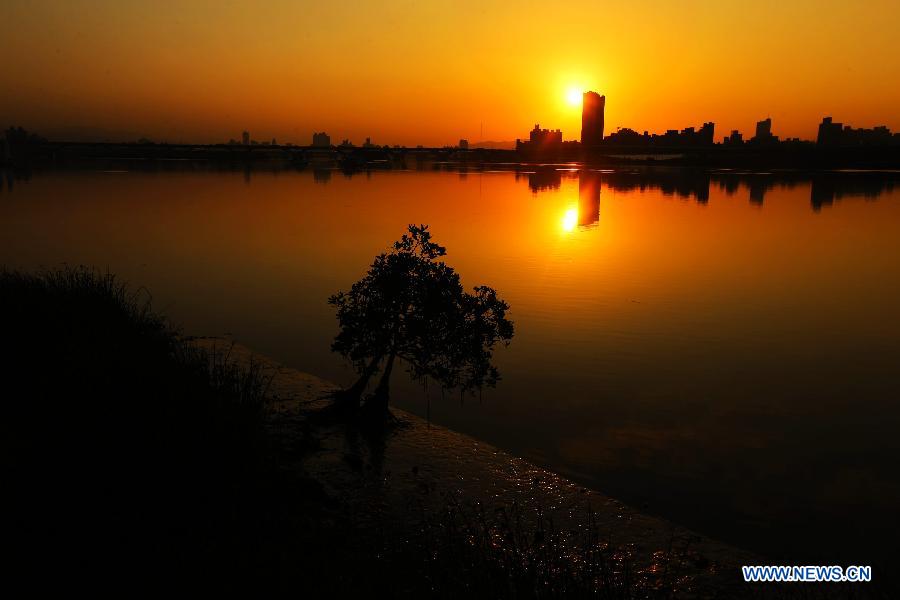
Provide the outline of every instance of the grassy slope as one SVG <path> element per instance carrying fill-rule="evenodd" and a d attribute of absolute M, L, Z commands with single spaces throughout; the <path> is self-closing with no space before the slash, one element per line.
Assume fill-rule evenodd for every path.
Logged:
<path fill-rule="evenodd" d="M 70 580 L 94 584 L 125 582 L 134 585 L 191 580 L 197 583 L 230 585 L 272 578 L 273 564 L 286 555 L 301 557 L 302 547 L 286 545 L 271 516 L 279 507 L 271 501 L 275 479 L 265 465 L 266 447 L 262 431 L 265 381 L 257 370 L 231 366 L 223 355 L 213 355 L 181 342 L 176 331 L 151 310 L 145 291 L 132 293 L 110 276 L 84 270 L 70 269 L 34 275 L 0 271 L 0 327 L 3 331 L 2 392 L 0 427 L 5 495 L 11 509 L 5 512 L 4 537 L 17 556 L 9 571 L 24 574 L 38 566 L 34 585 Z"/>
<path fill-rule="evenodd" d="M 60 586 L 68 589 L 183 590 L 185 585 L 208 592 L 249 587 L 258 595 L 266 588 L 278 588 L 307 597 L 342 597 L 350 594 L 458 597 L 674 597 L 671 577 L 654 578 L 639 585 L 628 575 L 629 565 L 593 538 L 570 555 L 544 523 L 521 525 L 515 511 L 492 516 L 451 502 L 434 516 L 400 533 L 401 547 L 389 548 L 378 535 L 358 529 L 337 498 L 331 498 L 296 468 L 307 449 L 276 446 L 266 427 L 265 377 L 258 368 L 234 366 L 221 354 L 212 354 L 182 341 L 177 331 L 150 309 L 149 294 L 142 290 L 131 292 L 112 277 L 79 268 L 32 275 L 0 270 L 0 382 L 0 460 L 5 508 L 0 525 L 9 557 L 0 568 L 5 581 L 23 580 L 31 591 Z"/>

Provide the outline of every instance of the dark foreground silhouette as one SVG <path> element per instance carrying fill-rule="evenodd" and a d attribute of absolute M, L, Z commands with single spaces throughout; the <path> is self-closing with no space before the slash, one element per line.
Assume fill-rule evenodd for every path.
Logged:
<path fill-rule="evenodd" d="M 8 586 L 23 585 L 35 595 L 48 589 L 83 590 L 247 590 L 257 594 L 274 589 L 314 597 L 360 594 L 377 597 L 548 596 L 567 590 L 600 598 L 625 597 L 635 585 L 619 555 L 592 545 L 585 548 L 589 568 L 573 567 L 545 520 L 510 522 L 509 514 L 479 515 L 478 508 L 449 501 L 434 519 L 410 514 L 417 526 L 390 534 L 399 543 L 388 547 L 374 504 L 371 515 L 347 514 L 339 501 L 301 471 L 302 457 L 315 450 L 314 440 L 297 421 L 274 422 L 266 406 L 267 375 L 252 364 L 239 367 L 225 352 L 200 350 L 151 309 L 146 290 L 131 291 L 108 275 L 79 269 L 33 275 L 0 270 L 0 325 L 4 333 L 0 427 L 4 505 L 2 528 L 6 559 L 0 569 Z"/>
<path fill-rule="evenodd" d="M 268 411 L 266 371 L 255 364 L 239 366 L 226 352 L 201 350 L 150 309 L 147 291 L 131 291 L 112 277 L 80 268 L 32 275 L 0 270 L 0 325 L 4 333 L 0 427 L 5 509 L 1 520 L 6 558 L 0 570 L 8 587 L 23 586 L 35 595 L 50 589 L 103 591 L 171 590 L 289 592 L 307 597 L 343 597 L 364 594 L 368 597 L 553 597 L 567 591 L 577 596 L 624 599 L 646 583 L 630 574 L 628 560 L 602 543 L 596 527 L 587 528 L 584 548 L 565 549 L 547 518 L 528 519 L 516 505 L 494 515 L 449 499 L 430 517 L 410 507 L 409 517 L 387 535 L 376 505 L 351 512 L 302 471 L 302 458 L 315 450 L 316 437 L 307 431 L 317 420 L 280 420 Z M 671 591 L 675 577 L 653 578 Z M 348 423 L 346 435 L 355 436 L 356 426 Z M 389 440 L 369 440 L 374 447 Z M 572 562 L 569 551 L 584 560 Z"/>
<path fill-rule="evenodd" d="M 427 225 L 409 225 L 407 234 L 393 244 L 391 251 L 377 256 L 366 275 L 346 292 L 340 292 L 329 299 L 329 303 L 336 307 L 340 330 L 331 348 L 351 361 L 360 376 L 353 386 L 337 394 L 336 399 L 344 408 L 356 410 L 371 378 L 381 371 L 382 375 L 373 393 L 366 398 L 364 412 L 372 420 L 382 420 L 388 415 L 389 384 L 395 362 L 401 360 L 414 380 L 430 379 L 445 389 L 465 392 L 495 385 L 500 375 L 491 361 L 494 346 L 499 343 L 508 344 L 513 336 L 513 324 L 505 317 L 509 307 L 491 287 L 476 286 L 471 294 L 464 291 L 459 275 L 440 259 L 446 255 L 446 249 L 432 241 Z"/>
<path fill-rule="evenodd" d="M 0 325 L 4 334 L 0 426 L 4 509 L 1 523 L 5 556 L 0 572 L 8 588 L 28 590 L 31 596 L 55 588 L 77 596 L 81 591 L 198 591 L 204 593 L 241 590 L 259 596 L 284 591 L 304 597 L 529 597 L 655 598 L 698 597 L 739 597 L 707 590 L 700 594 L 684 581 L 685 562 L 703 560 L 684 548 L 672 561 L 666 555 L 649 557 L 654 569 L 640 568 L 629 557 L 639 555 L 624 539 L 613 545 L 588 512 L 573 545 L 565 541 L 573 536 L 555 527 L 550 513 L 532 512 L 515 503 L 488 513 L 480 503 L 462 504 L 452 497 L 434 499 L 438 504 L 425 512 L 411 504 L 398 524 L 379 520 L 379 488 L 371 488 L 372 502 L 349 504 L 302 471 L 304 458 L 317 451 L 315 443 L 329 427 L 351 437 L 373 431 L 342 422 L 325 425 L 315 416 L 279 420 L 267 396 L 268 372 L 258 364 L 231 361 L 230 351 L 202 350 L 151 310 L 146 290 L 132 292 L 109 275 L 78 269 L 32 275 L 0 270 Z M 767 587 L 761 595 L 739 585 L 740 597 L 796 597 Z M 345 493 L 372 483 L 372 477 L 348 478 L 343 485 Z M 379 440 L 367 438 L 372 448 L 392 442 L 389 433 Z M 690 569 L 710 570 L 709 564 L 693 564 Z M 354 456 L 344 456 L 344 462 L 354 467 Z"/>
<path fill-rule="evenodd" d="M 0 321 L 4 333 L 2 425 L 4 495 L 10 509 L 4 512 L 4 542 L 14 550 L 10 573 L 26 577 L 32 590 L 51 585 L 113 587 L 124 581 L 132 589 L 189 580 L 209 586 L 228 585 L 238 575 L 263 567 L 257 561 L 278 559 L 260 536 L 277 534 L 267 523 L 269 507 L 262 502 L 273 480 L 261 465 L 264 451 L 261 429 L 265 382 L 257 370 L 237 368 L 221 353 L 200 351 L 180 339 L 176 330 L 150 310 L 146 291 L 130 292 L 112 277 L 85 270 L 67 270 L 36 275 L 0 271 Z"/>

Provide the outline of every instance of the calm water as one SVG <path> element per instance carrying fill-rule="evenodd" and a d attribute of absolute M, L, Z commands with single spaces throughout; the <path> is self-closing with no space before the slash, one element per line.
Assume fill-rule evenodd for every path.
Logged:
<path fill-rule="evenodd" d="M 343 383 L 353 379 L 345 365 L 328 351 L 336 324 L 325 298 L 361 277 L 371 260 L 412 223 L 428 223 L 467 285 L 492 284 L 511 305 L 517 331 L 513 344 L 496 355 L 504 380 L 481 398 L 430 398 L 430 418 L 548 466 L 631 504 L 730 542 L 777 556 L 879 558 L 897 543 L 900 481 L 900 184 L 856 175 L 780 180 L 771 175 L 653 175 L 545 170 L 535 173 L 382 172 L 345 177 L 338 172 L 46 172 L 4 183 L 0 198 L 0 264 L 24 268 L 65 263 L 104 267 L 153 292 L 153 303 L 195 335 L 226 334 L 290 365 Z M 395 404 L 425 416 L 424 391 L 397 378 Z"/>

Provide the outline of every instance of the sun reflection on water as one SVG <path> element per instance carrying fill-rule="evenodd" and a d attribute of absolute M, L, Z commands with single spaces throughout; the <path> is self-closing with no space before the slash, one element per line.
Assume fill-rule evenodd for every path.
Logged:
<path fill-rule="evenodd" d="M 572 231 L 576 228 L 578 221 L 578 213 L 577 208 L 574 207 L 567 209 L 563 216 L 561 224 L 563 231 L 568 232 Z"/>

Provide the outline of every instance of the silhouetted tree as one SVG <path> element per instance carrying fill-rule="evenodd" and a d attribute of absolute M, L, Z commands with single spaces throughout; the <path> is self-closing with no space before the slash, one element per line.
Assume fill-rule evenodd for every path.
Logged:
<path fill-rule="evenodd" d="M 336 307 L 340 330 L 332 345 L 332 349 L 350 360 L 360 376 L 353 386 L 338 393 L 336 398 L 344 407 L 358 408 L 369 381 L 381 370 L 382 374 L 373 394 L 365 401 L 366 412 L 379 418 L 386 417 L 389 397 L 389 382 L 396 360 L 402 360 L 413 379 L 430 377 L 445 388 L 467 390 L 495 385 L 500 376 L 491 361 L 493 348 L 497 342 L 509 343 L 513 335 L 513 324 L 505 317 L 509 307 L 490 287 L 478 286 L 470 294 L 464 291 L 457 273 L 439 259 L 447 253 L 445 248 L 433 242 L 427 226 L 410 225 L 407 234 L 393 244 L 391 251 L 377 256 L 366 275 L 346 292 L 340 292 L 329 299 L 329 303 Z"/>

